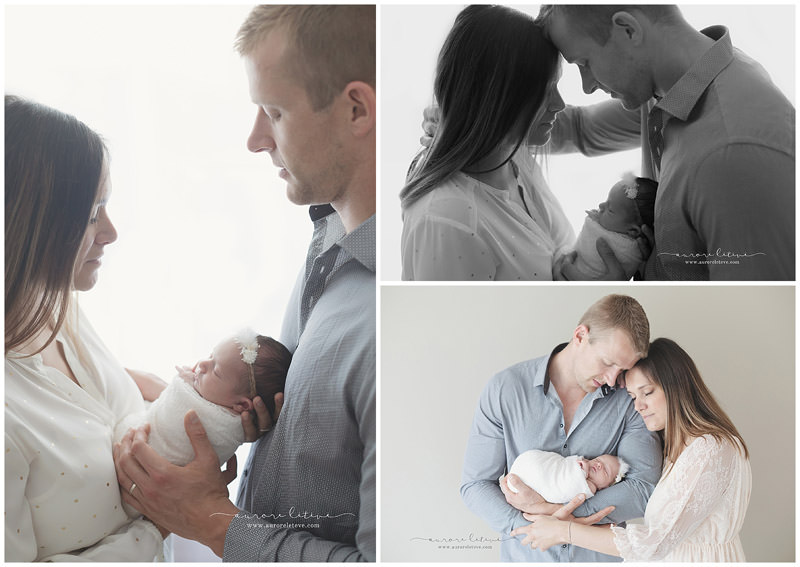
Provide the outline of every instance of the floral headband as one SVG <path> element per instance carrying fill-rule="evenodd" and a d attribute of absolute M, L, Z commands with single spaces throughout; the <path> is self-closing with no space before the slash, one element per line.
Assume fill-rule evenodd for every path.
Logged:
<path fill-rule="evenodd" d="M 619 471 L 615 479 L 614 484 L 619 483 L 626 475 L 630 468 L 629 464 L 619 457 L 617 457 L 619 461 L 620 467 Z"/>
<path fill-rule="evenodd" d="M 636 177 L 633 173 L 629 171 L 622 175 L 622 180 L 625 185 L 625 192 L 626 196 L 630 199 L 635 199 L 638 195 L 639 189 L 637 184 Z"/>
<path fill-rule="evenodd" d="M 240 331 L 234 338 L 235 342 L 239 345 L 242 360 L 248 365 L 250 389 L 250 398 L 255 397 L 257 393 L 254 372 L 253 363 L 256 361 L 259 344 L 257 339 L 258 335 L 251 328 L 247 328 Z"/>

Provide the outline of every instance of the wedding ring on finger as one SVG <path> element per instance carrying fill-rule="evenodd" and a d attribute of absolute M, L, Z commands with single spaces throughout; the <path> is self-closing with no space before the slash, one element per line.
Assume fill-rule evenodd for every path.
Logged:
<path fill-rule="evenodd" d="M 270 427 L 263 429 L 259 429 L 259 432 L 263 434 L 264 433 L 269 432 L 271 429 L 271 427 Z"/>
<path fill-rule="evenodd" d="M 136 483 L 134 482 L 131 486 L 129 490 L 129 495 L 133 496 L 134 489 L 137 487 Z"/>

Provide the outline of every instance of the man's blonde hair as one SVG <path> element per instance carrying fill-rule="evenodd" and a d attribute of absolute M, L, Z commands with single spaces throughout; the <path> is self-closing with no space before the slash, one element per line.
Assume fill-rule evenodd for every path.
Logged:
<path fill-rule="evenodd" d="M 252 55 L 268 34 L 279 28 L 287 33 L 287 48 L 283 63 L 296 72 L 298 83 L 303 86 L 315 111 L 326 108 L 348 83 L 355 81 L 367 83 L 374 89 L 376 85 L 375 5 L 260 5 L 253 9 L 239 30 L 235 44 L 237 51 L 244 56 Z"/>
<path fill-rule="evenodd" d="M 590 343 L 615 329 L 621 330 L 627 334 L 630 339 L 637 354 L 641 357 L 647 356 L 650 340 L 649 322 L 641 305 L 634 298 L 623 295 L 612 294 L 602 298 L 589 307 L 579 321 L 579 325 L 585 325 L 589 330 Z"/>

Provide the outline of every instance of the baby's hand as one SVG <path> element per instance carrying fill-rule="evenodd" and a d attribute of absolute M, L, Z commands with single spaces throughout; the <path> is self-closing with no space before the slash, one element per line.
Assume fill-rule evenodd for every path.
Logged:
<path fill-rule="evenodd" d="M 178 373 L 179 377 L 188 383 L 193 384 L 196 375 L 192 368 L 185 366 L 176 366 L 175 367 Z"/>

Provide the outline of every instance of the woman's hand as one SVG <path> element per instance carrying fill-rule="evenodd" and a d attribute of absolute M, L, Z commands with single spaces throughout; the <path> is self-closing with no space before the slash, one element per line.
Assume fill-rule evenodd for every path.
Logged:
<path fill-rule="evenodd" d="M 166 382 L 154 374 L 146 372 L 126 368 L 125 369 L 137 385 L 145 401 L 153 401 L 158 398 L 160 394 L 167 386 Z"/>
<path fill-rule="evenodd" d="M 511 532 L 511 536 L 524 535 L 521 544 L 526 546 L 530 545 L 532 549 L 538 549 L 544 551 L 555 545 L 566 543 L 570 543 L 569 538 L 569 521 L 560 520 L 554 516 L 540 515 L 534 515 L 528 518 L 532 523 L 527 526 L 515 529 Z"/>
<path fill-rule="evenodd" d="M 540 515 L 522 514 L 531 524 L 516 529 L 511 532 L 511 536 L 526 535 L 521 544 L 530 546 L 535 549 L 545 550 L 554 545 L 565 543 L 571 543 L 569 528 L 570 520 L 573 524 L 590 525 L 595 524 L 604 518 L 616 508 L 613 506 L 609 506 L 587 517 L 579 518 L 572 516 L 572 512 L 585 501 L 585 494 L 578 494 L 569 502 L 550 515 Z"/>
<path fill-rule="evenodd" d="M 271 429 L 277 421 L 283 406 L 284 396 L 282 391 L 274 395 L 275 415 L 271 416 L 269 411 L 260 396 L 256 396 L 253 400 L 254 409 L 256 416 L 254 421 L 249 411 L 242 412 L 241 417 L 242 425 L 245 435 L 245 441 L 250 442 L 254 442 Z"/>

